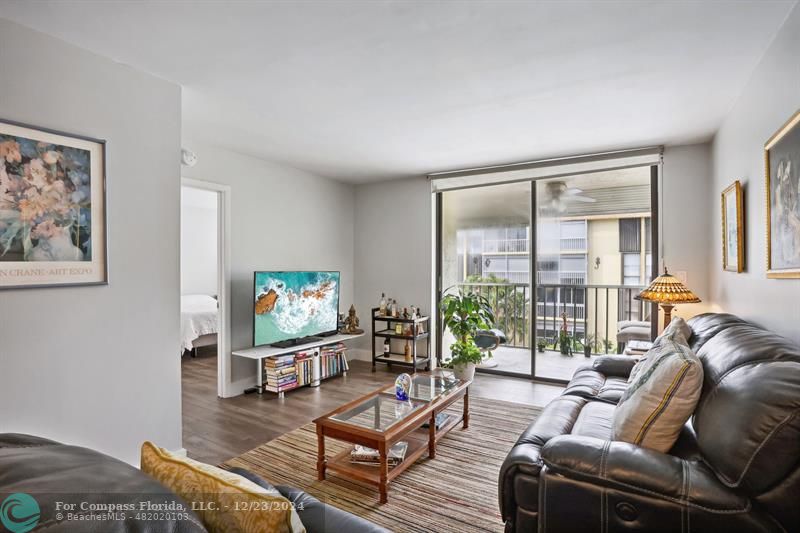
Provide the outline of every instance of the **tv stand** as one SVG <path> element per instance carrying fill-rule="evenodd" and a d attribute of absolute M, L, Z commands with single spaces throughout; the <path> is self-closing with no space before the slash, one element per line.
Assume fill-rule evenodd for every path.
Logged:
<path fill-rule="evenodd" d="M 265 384 L 263 380 L 264 374 L 264 359 L 277 356 L 289 354 L 294 352 L 308 350 L 341 342 L 346 342 L 364 336 L 364 332 L 359 334 L 338 334 L 322 339 L 318 339 L 314 341 L 308 338 L 302 339 L 302 343 L 283 348 L 278 348 L 267 345 L 233 351 L 232 355 L 257 361 L 257 388 L 259 393 L 263 393 Z M 314 379 L 309 385 L 313 387 L 320 385 L 320 379 Z M 317 365 L 316 375 L 319 375 L 319 365 Z M 283 392 L 278 393 L 279 398 L 283 398 Z"/>
<path fill-rule="evenodd" d="M 300 346 L 321 341 L 323 339 L 320 337 L 313 336 L 303 337 L 304 338 L 290 339 L 288 340 L 270 344 L 269 346 L 277 348 L 287 348 Z"/>

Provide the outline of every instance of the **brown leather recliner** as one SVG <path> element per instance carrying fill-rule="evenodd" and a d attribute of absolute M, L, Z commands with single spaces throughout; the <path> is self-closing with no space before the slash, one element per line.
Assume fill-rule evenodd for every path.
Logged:
<path fill-rule="evenodd" d="M 610 439 L 613 411 L 624 389 L 633 361 L 617 356 L 597 359 L 593 365 L 578 370 L 563 395 L 551 402 L 519 439 L 504 461 L 499 478 L 500 509 L 508 532 L 639 531 L 657 532 L 696 531 L 800 531 L 800 346 L 729 314 L 704 314 L 689 321 L 692 331 L 689 343 L 703 363 L 705 375 L 701 397 L 693 415 L 672 450 L 666 454 Z"/>

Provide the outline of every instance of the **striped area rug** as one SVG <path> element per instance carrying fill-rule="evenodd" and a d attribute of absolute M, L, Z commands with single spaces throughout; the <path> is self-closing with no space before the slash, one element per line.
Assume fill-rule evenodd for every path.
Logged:
<path fill-rule="evenodd" d="M 303 489 L 320 500 L 362 517 L 396 532 L 424 532 L 451 533 L 503 531 L 499 510 L 497 483 L 499 470 L 503 460 L 518 437 L 541 412 L 539 407 L 473 397 L 470 401 L 470 427 L 464 431 L 459 425 L 438 442 L 436 459 L 431 460 L 425 455 L 389 484 L 388 504 L 379 504 L 377 488 L 347 479 L 330 470 L 325 481 L 317 481 L 316 464 L 317 443 L 314 424 L 308 424 L 226 462 L 223 467 L 241 467 L 256 473 L 275 485 L 289 485 Z M 345 443 L 326 438 L 326 454 L 331 456 L 348 447 Z M 455 413 L 461 409 L 461 401 L 452 406 Z"/>

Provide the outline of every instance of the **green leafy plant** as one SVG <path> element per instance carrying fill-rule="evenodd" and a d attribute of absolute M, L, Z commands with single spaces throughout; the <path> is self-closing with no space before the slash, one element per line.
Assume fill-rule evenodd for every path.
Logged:
<path fill-rule="evenodd" d="M 539 352 L 544 352 L 547 346 L 547 340 L 542 338 L 537 340 L 537 347 Z"/>
<path fill-rule="evenodd" d="M 561 355 L 572 355 L 572 344 L 573 340 L 569 333 L 562 330 L 559 334 L 557 342 Z"/>
<path fill-rule="evenodd" d="M 595 348 L 596 342 L 594 334 L 588 334 L 580 341 L 576 341 L 576 345 L 575 349 L 583 352 L 585 356 L 589 357 L 592 353 Z"/>
<path fill-rule="evenodd" d="M 531 334 L 527 318 L 529 314 L 531 301 L 526 286 L 519 284 L 511 283 L 508 279 L 499 277 L 492 272 L 485 276 L 473 275 L 467 277 L 463 284 L 468 289 L 486 297 L 490 304 L 495 314 L 497 324 L 501 324 L 507 337 L 509 346 L 530 346 Z"/>
<path fill-rule="evenodd" d="M 443 324 L 452 333 L 457 341 L 450 346 L 451 354 L 448 366 L 463 365 L 470 363 L 479 364 L 483 358 L 481 352 L 475 343 L 474 338 L 479 330 L 490 329 L 495 324 L 495 316 L 490 303 L 486 297 L 476 293 L 459 290 L 457 294 L 449 294 L 443 297 L 440 303 Z"/>
<path fill-rule="evenodd" d="M 573 339 L 570 335 L 567 321 L 568 317 L 565 311 L 561 313 L 562 324 L 556 341 L 561 354 L 572 356 L 572 347 Z"/>

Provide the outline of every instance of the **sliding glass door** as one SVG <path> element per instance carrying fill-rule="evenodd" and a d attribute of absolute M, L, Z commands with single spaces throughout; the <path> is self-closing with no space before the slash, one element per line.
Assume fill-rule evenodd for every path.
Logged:
<path fill-rule="evenodd" d="M 649 167 L 628 169 L 536 181 L 536 316 L 535 335 L 540 348 L 536 356 L 534 377 L 552 380 L 569 380 L 576 369 L 598 355 L 621 352 L 616 333 L 627 321 L 646 333 L 641 340 L 647 340 L 650 306 L 633 299 L 651 278 L 652 268 L 651 207 L 651 171 Z"/>
<path fill-rule="evenodd" d="M 653 250 L 657 248 L 653 211 L 656 201 L 657 167 L 644 166 L 635 168 L 450 190 L 437 193 L 437 244 L 438 294 L 459 290 L 478 292 L 490 301 L 497 319 L 496 326 L 507 338 L 479 368 L 481 372 L 501 373 L 558 382 L 567 381 L 578 367 L 599 355 L 621 351 L 617 333 L 622 327 L 635 326 L 646 341 L 652 309 L 633 298 L 654 275 Z M 443 361 L 450 357 L 449 346 L 453 341 L 448 332 L 438 331 L 440 352 Z"/>
<path fill-rule="evenodd" d="M 506 344 L 493 351 L 493 358 L 487 357 L 479 368 L 528 377 L 532 374 L 532 341 L 530 328 L 531 266 L 530 246 L 531 238 L 531 182 L 517 183 L 441 192 L 439 239 L 440 287 L 442 292 L 463 290 L 476 292 L 485 296 L 493 307 L 497 321 L 496 325 L 506 336 Z M 449 345 L 454 341 L 449 332 L 443 332 L 440 347 L 444 360 L 450 357 Z"/>

